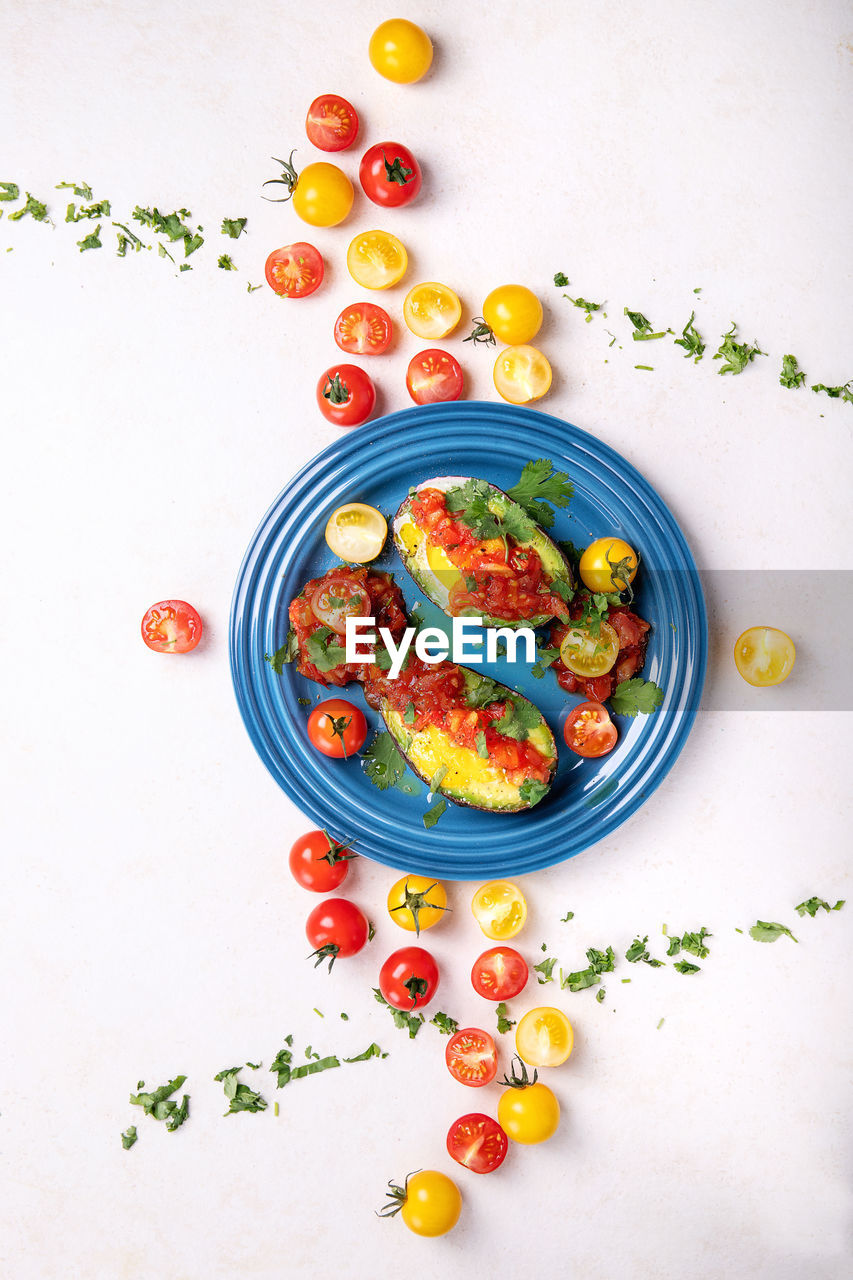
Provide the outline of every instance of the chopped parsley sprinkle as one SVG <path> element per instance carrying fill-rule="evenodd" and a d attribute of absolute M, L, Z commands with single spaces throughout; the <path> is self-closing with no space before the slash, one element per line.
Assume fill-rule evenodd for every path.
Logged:
<path fill-rule="evenodd" d="M 221 233 L 237 240 L 244 231 L 247 223 L 247 217 L 234 219 L 224 218 L 221 225 Z"/>
<path fill-rule="evenodd" d="M 219 255 L 217 266 L 221 269 L 228 271 L 237 271 L 237 268 L 230 256 L 226 254 Z"/>
<path fill-rule="evenodd" d="M 755 924 L 749 930 L 750 935 L 754 940 L 766 943 L 775 942 L 779 937 L 786 935 L 796 942 L 798 941 L 788 927 L 780 923 L 757 920 Z"/>
<path fill-rule="evenodd" d="M 721 344 L 713 359 L 720 359 L 725 362 L 717 372 L 722 375 L 730 373 L 734 375 L 740 374 L 753 359 L 757 355 L 767 355 L 756 345 L 751 346 L 747 343 L 737 343 L 734 336 L 736 332 L 736 322 L 732 322 L 730 330 L 722 337 Z"/>
<path fill-rule="evenodd" d="M 459 1030 L 459 1022 L 442 1012 L 437 1012 L 434 1017 L 430 1020 L 431 1024 L 436 1026 L 441 1033 L 445 1035 L 452 1035 Z"/>

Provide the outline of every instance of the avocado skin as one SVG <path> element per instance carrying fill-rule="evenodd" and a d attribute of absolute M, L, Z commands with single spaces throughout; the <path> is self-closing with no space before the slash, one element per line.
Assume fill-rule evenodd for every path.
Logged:
<path fill-rule="evenodd" d="M 556 577 L 564 579 L 571 587 L 575 586 L 572 569 L 562 552 L 540 526 L 536 523 L 534 537 L 518 544 L 523 547 L 531 547 L 539 553 L 546 575 L 552 580 Z M 417 585 L 432 602 L 443 609 L 441 602 L 435 599 L 430 581 L 430 573 L 423 570 L 408 553 L 398 534 L 398 526 L 410 514 L 411 498 L 409 494 L 400 506 L 393 521 L 393 541 L 404 566 Z M 552 620 L 553 615 L 535 615 L 528 619 L 504 619 L 488 615 L 482 615 L 484 627 L 506 627 L 511 628 L 544 626 Z M 504 509 L 519 506 L 502 490 L 488 482 L 492 495 L 492 500 Z M 431 482 L 427 480 L 418 485 L 419 489 L 431 487 Z M 454 477 L 460 485 L 469 477 Z"/>
<path fill-rule="evenodd" d="M 484 798 L 473 792 L 451 787 L 448 776 L 441 784 L 439 794 L 454 803 L 488 812 L 518 812 L 534 807 L 521 800 L 518 787 L 506 783 L 506 796 L 503 802 L 496 798 Z M 429 786 L 431 779 L 419 769 L 410 757 L 409 751 L 411 736 L 399 713 L 390 708 L 383 699 L 379 705 L 379 711 L 398 751 L 409 768 Z M 547 732 L 552 758 L 549 785 L 553 780 L 557 765 L 557 749 L 553 734 L 542 715 L 541 724 Z M 468 689 L 473 692 L 487 678 L 468 668 L 462 667 Z M 528 699 L 496 681 L 490 681 L 495 687 L 498 698 L 510 697 L 530 703 Z"/>

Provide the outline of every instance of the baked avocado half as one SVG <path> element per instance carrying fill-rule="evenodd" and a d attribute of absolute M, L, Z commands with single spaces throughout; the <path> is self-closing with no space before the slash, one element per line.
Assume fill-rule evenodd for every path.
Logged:
<path fill-rule="evenodd" d="M 556 616 L 569 616 L 561 607 L 571 597 L 574 587 L 573 573 L 568 561 L 555 543 L 521 506 L 500 489 L 487 481 L 463 476 L 441 476 L 423 482 L 401 503 L 393 522 L 393 540 L 405 567 L 418 586 L 431 601 L 450 616 L 481 616 L 484 625 L 514 628 L 543 626 Z M 523 617 L 511 618 L 501 617 L 469 603 L 458 604 L 454 599 L 464 584 L 474 582 L 448 556 L 443 547 L 430 540 L 426 531 L 416 523 L 412 510 L 412 500 L 416 493 L 428 489 L 435 489 L 446 495 L 448 505 L 461 512 L 460 519 L 481 538 L 481 545 L 503 547 L 511 545 L 536 551 L 541 563 L 546 608 Z M 488 573 L 476 575 L 476 582 L 481 588 L 488 580 Z"/>
<path fill-rule="evenodd" d="M 511 709 L 506 713 L 508 736 L 515 742 L 529 741 L 545 758 L 548 770 L 546 783 L 528 778 L 519 784 L 510 782 L 505 769 L 489 756 L 483 757 L 475 750 L 455 742 L 446 730 L 433 723 L 415 732 L 405 724 L 402 713 L 390 706 L 386 698 L 379 698 L 379 710 L 401 754 L 411 768 L 438 793 L 455 803 L 492 812 L 518 812 L 533 807 L 548 793 L 557 765 L 557 749 L 553 733 L 539 710 L 530 701 L 506 686 L 468 668 L 460 667 L 465 679 L 466 695 L 472 707 L 483 707 L 497 701 L 506 702 Z M 501 732 L 499 720 L 494 727 Z"/>

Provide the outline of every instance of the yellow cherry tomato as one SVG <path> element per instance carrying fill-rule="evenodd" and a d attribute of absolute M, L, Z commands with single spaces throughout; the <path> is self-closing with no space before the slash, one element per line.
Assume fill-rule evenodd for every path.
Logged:
<path fill-rule="evenodd" d="M 566 1015 L 556 1007 L 538 1007 L 525 1014 L 519 1022 L 516 1031 L 516 1048 L 523 1061 L 535 1067 L 548 1067 L 560 1065 L 567 1060 L 573 1049 L 573 1029 Z"/>
<path fill-rule="evenodd" d="M 498 1122 L 512 1141 L 527 1145 L 532 1145 L 545 1141 L 553 1135 L 559 1125 L 560 1113 L 559 1102 L 549 1087 L 538 1081 L 521 1087 L 507 1087 L 498 1102 L 497 1114 Z"/>
<path fill-rule="evenodd" d="M 523 927 L 527 914 L 527 904 L 523 895 L 516 885 L 508 881 L 500 880 L 485 883 L 475 893 L 471 903 L 472 912 L 483 933 L 490 939 L 501 941 L 514 937 Z"/>
<path fill-rule="evenodd" d="M 513 404 L 524 405 L 543 397 L 550 388 L 552 377 L 551 367 L 545 356 L 537 349 L 528 345 L 509 346 L 501 352 L 496 359 L 493 374 L 494 385 L 502 398 Z"/>
<path fill-rule="evenodd" d="M 396 18 L 381 23 L 372 34 L 369 44 L 369 59 L 375 70 L 388 80 L 403 84 L 412 83 L 422 78 L 430 67 L 433 56 L 433 48 L 430 38 L 423 29 L 406 19 Z"/>
<path fill-rule="evenodd" d="M 584 585 L 594 592 L 605 593 L 625 591 L 636 575 L 639 559 L 632 547 L 624 540 L 614 537 L 598 538 L 588 546 L 580 558 L 579 573 Z"/>
<path fill-rule="evenodd" d="M 354 195 L 352 183 L 345 173 L 335 165 L 327 162 L 316 162 L 308 165 L 299 172 L 293 192 L 292 199 L 293 208 L 301 219 L 312 226 L 325 227 L 337 225 L 347 217 L 352 206 Z"/>
<path fill-rule="evenodd" d="M 571 625 L 561 643 L 560 658 L 563 663 L 573 674 L 589 679 L 606 674 L 613 668 L 618 657 L 620 646 L 618 634 L 610 624 L 602 619 L 599 626 L 599 634 L 595 635 L 589 625 L 579 622 Z"/>
<path fill-rule="evenodd" d="M 456 1183 L 445 1174 L 432 1170 L 422 1170 L 408 1176 L 403 1186 L 389 1182 L 388 1202 L 380 1212 L 380 1216 L 389 1217 L 399 1212 L 406 1226 L 414 1233 L 422 1236 L 433 1237 L 445 1234 L 455 1225 L 461 1212 L 462 1198 Z"/>
<path fill-rule="evenodd" d="M 461 304 L 457 295 L 445 285 L 434 281 L 415 285 L 404 299 L 403 310 L 405 322 L 412 333 L 423 339 L 441 339 L 448 335 L 457 325 L 461 317 Z"/>
<path fill-rule="evenodd" d="M 355 502 L 338 507 L 328 519 L 325 529 L 325 539 L 333 554 L 350 563 L 366 563 L 376 558 L 380 553 L 387 537 L 387 523 L 383 515 L 375 508 L 366 504 Z"/>
<path fill-rule="evenodd" d="M 447 895 L 442 883 L 424 876 L 410 875 L 403 877 L 394 884 L 388 894 L 387 905 L 391 919 L 402 928 L 419 934 L 421 930 L 428 929 L 437 923 L 446 912 Z"/>
<path fill-rule="evenodd" d="M 399 282 L 407 270 L 408 259 L 405 247 L 394 235 L 380 230 L 374 230 L 361 233 L 352 240 L 347 251 L 347 267 L 354 280 L 363 287 L 375 290 L 385 289 Z"/>
<path fill-rule="evenodd" d="M 756 687 L 765 687 L 779 684 L 787 678 L 794 665 L 796 654 L 794 643 L 786 633 L 773 627 L 756 626 L 747 629 L 738 638 L 734 647 L 734 658 L 738 671 L 745 681 Z"/>
<path fill-rule="evenodd" d="M 540 329 L 543 318 L 543 308 L 537 296 L 525 286 L 509 284 L 498 287 L 489 293 L 483 305 L 483 318 L 500 344 L 515 345 L 528 343 Z"/>

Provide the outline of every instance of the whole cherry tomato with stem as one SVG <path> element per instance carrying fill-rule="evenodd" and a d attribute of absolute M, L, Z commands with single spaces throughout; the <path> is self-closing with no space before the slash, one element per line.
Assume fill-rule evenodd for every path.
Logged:
<path fill-rule="evenodd" d="M 372 202 L 382 207 L 397 207 L 410 203 L 419 193 L 422 183 L 422 174 L 417 159 L 407 147 L 395 142 L 385 142 L 369 148 L 362 158 L 359 169 L 359 179 L 364 192 Z"/>
<path fill-rule="evenodd" d="M 361 951 L 368 939 L 369 924 L 362 911 L 347 898 L 330 898 L 318 904 L 311 912 L 306 922 L 306 935 L 310 944 L 314 949 L 310 958 L 315 958 L 315 968 L 328 959 L 330 972 L 336 960 L 354 955 Z"/>
<path fill-rule="evenodd" d="M 403 929 L 415 932 L 418 937 L 421 929 L 429 929 L 441 920 L 448 908 L 446 891 L 441 883 L 423 876 L 408 875 L 395 882 L 388 894 L 387 906 L 391 919 Z"/>
<path fill-rule="evenodd" d="M 456 1224 L 461 1211 L 462 1199 L 457 1186 L 446 1174 L 432 1170 L 420 1170 L 407 1176 L 402 1186 L 389 1181 L 388 1201 L 378 1212 L 378 1216 L 389 1218 L 399 1213 L 404 1223 L 413 1233 L 427 1237 L 435 1237 L 445 1234 Z"/>
<path fill-rule="evenodd" d="M 361 709 L 344 699 L 332 698 L 319 703 L 311 712 L 308 719 L 308 734 L 311 744 L 323 754 L 332 758 L 345 759 L 359 751 L 367 736 L 366 719 Z"/>
<path fill-rule="evenodd" d="M 299 837 L 291 848 L 289 856 L 289 867 L 296 881 L 304 888 L 314 892 L 325 893 L 339 887 L 349 874 L 349 862 L 358 856 L 352 849 L 351 842 L 335 841 L 325 829 L 310 831 Z"/>
<path fill-rule="evenodd" d="M 522 1060 L 514 1058 L 510 1075 L 500 1082 L 507 1086 L 498 1103 L 498 1121 L 509 1138 L 524 1145 L 537 1144 L 551 1137 L 559 1125 L 560 1113 L 559 1102 L 548 1086 L 538 1081 L 538 1072 L 534 1069 L 532 1078 L 528 1077 L 527 1069 Z M 520 1070 L 514 1066 L 517 1060 Z"/>
<path fill-rule="evenodd" d="M 363 424 L 370 416 L 375 406 L 376 396 L 374 385 L 368 374 L 358 366 L 350 364 L 342 364 L 329 367 L 321 377 L 317 386 L 317 401 L 322 413 L 330 423 L 344 427 L 354 427 Z"/>
<path fill-rule="evenodd" d="M 439 983 L 439 970 L 431 954 L 420 947 L 410 946 L 395 951 L 387 958 L 380 971 L 379 980 L 379 989 L 386 1002 L 394 1008 L 408 1012 L 426 1005 L 432 1000 Z"/>
<path fill-rule="evenodd" d="M 299 172 L 293 167 L 293 150 L 287 162 L 273 157 L 282 167 L 281 177 L 265 181 L 264 185 L 282 185 L 286 187 L 288 194 L 272 202 L 291 201 L 295 211 L 302 220 L 315 227 L 327 227 L 337 225 L 346 219 L 351 209 L 354 197 L 353 188 L 349 178 L 336 166 L 324 161 L 313 162 Z"/>

